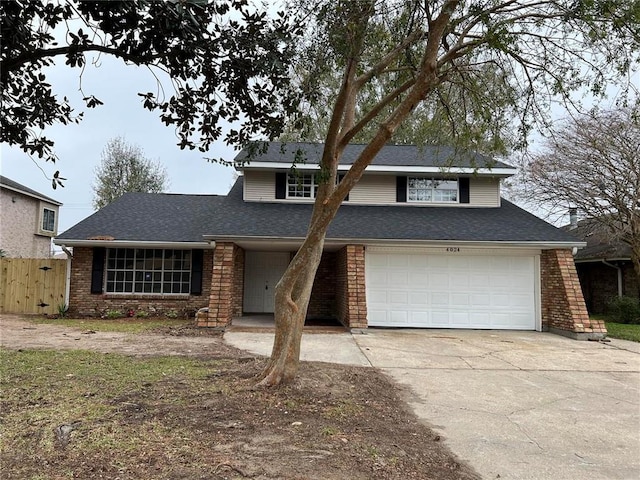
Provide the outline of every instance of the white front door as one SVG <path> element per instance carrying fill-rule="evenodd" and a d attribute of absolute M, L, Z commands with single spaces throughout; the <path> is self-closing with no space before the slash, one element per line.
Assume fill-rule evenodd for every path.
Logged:
<path fill-rule="evenodd" d="M 500 255 L 473 255 L 460 252 L 449 254 L 378 252 L 373 249 L 366 249 L 366 289 L 369 326 L 380 326 L 444 328 L 496 329 L 534 330 L 536 326 L 535 256 L 531 255 L 504 254 Z"/>
<path fill-rule="evenodd" d="M 245 256 L 245 267 L 243 311 L 247 313 L 273 313 L 275 304 L 274 295 L 276 285 L 284 273 L 290 261 L 290 252 L 266 252 L 246 251 Z"/>

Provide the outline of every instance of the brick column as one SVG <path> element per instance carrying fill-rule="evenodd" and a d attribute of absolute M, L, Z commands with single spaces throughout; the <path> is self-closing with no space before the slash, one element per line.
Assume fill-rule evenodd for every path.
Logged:
<path fill-rule="evenodd" d="M 571 251 L 567 249 L 557 249 L 553 250 L 543 250 L 541 256 L 541 281 L 542 325 L 544 330 L 581 340 L 592 339 L 601 339 L 605 337 L 607 332 L 603 321 L 590 319 L 586 307 Z"/>
<path fill-rule="evenodd" d="M 367 328 L 367 313 L 365 279 L 364 246 L 360 245 L 348 245 L 338 252 L 336 261 L 337 267 L 336 289 L 337 297 L 337 311 L 339 320 L 348 328 Z"/>
<path fill-rule="evenodd" d="M 217 242 L 214 252 L 213 265 L 211 280 L 209 307 L 208 317 L 199 318 L 197 324 L 204 327 L 224 327 L 231 323 L 234 313 L 237 313 L 237 301 L 236 296 L 238 291 L 238 287 L 235 281 L 237 271 L 236 262 L 237 249 L 236 245 L 230 242 Z"/>

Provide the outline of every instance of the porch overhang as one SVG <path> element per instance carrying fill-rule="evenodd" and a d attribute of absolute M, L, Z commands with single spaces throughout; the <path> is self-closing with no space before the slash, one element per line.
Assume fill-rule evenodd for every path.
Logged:
<path fill-rule="evenodd" d="M 121 248 L 130 248 L 151 249 L 156 248 L 179 249 L 211 249 L 215 248 L 215 244 L 209 241 L 194 242 L 148 241 L 126 240 L 108 240 L 104 239 L 84 240 L 74 239 L 54 238 L 53 241 L 56 245 L 67 247 L 98 247 Z"/>
<path fill-rule="evenodd" d="M 525 248 L 545 250 L 550 249 L 571 249 L 584 247 L 587 242 L 554 242 L 532 241 L 528 242 L 516 241 L 481 241 L 441 240 L 389 239 L 344 238 L 326 238 L 324 248 L 328 251 L 336 251 L 347 245 L 405 246 L 409 247 L 432 246 L 463 246 L 469 248 L 500 248 L 521 249 Z M 280 251 L 287 250 L 296 250 L 301 246 L 305 239 L 304 237 L 247 236 L 204 235 L 203 238 L 212 242 L 232 242 L 246 250 Z"/>

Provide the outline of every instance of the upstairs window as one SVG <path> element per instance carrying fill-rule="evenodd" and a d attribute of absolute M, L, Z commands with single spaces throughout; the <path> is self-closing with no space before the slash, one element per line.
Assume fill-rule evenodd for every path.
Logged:
<path fill-rule="evenodd" d="M 55 232 L 55 211 L 44 207 L 42 218 L 42 230 L 45 232 Z"/>
<path fill-rule="evenodd" d="M 439 203 L 457 203 L 459 198 L 458 189 L 458 180 L 428 178 L 420 177 L 408 177 L 407 182 L 407 201 L 412 202 Z"/>
<path fill-rule="evenodd" d="M 287 177 L 287 198 L 301 198 L 314 199 L 316 195 L 317 183 L 316 178 L 314 174 L 299 174 L 297 175 L 289 173 Z"/>

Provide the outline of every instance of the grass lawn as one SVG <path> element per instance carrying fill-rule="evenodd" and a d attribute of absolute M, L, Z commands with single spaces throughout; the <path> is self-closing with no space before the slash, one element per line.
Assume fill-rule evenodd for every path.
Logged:
<path fill-rule="evenodd" d="M 640 342 L 640 325 L 634 324 L 624 324 L 606 321 L 606 325 L 609 337 L 637 342 Z"/>
<path fill-rule="evenodd" d="M 275 389 L 254 389 L 255 377 L 264 367 L 265 360 L 240 353 L 230 357 L 138 357 L 82 351 L 0 350 L 0 468 L 3 480 L 28 479 L 32 480 L 85 478 L 154 479 L 164 480 L 206 478 L 211 479 L 261 478 L 265 480 L 286 478 L 340 480 L 435 478 L 442 480 L 469 480 L 478 478 L 451 455 L 439 437 L 410 413 L 394 384 L 374 369 L 310 363 L 303 364 L 296 384 Z"/>
<path fill-rule="evenodd" d="M 45 324 L 60 325 L 83 330 L 91 330 L 97 332 L 143 333 L 153 331 L 165 327 L 184 327 L 194 325 L 194 320 L 162 318 L 122 318 L 110 319 L 88 318 L 83 319 L 63 318 L 44 318 L 31 319 L 32 323 Z"/>

